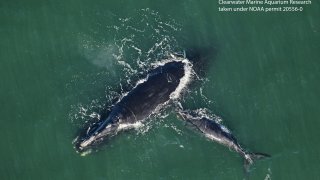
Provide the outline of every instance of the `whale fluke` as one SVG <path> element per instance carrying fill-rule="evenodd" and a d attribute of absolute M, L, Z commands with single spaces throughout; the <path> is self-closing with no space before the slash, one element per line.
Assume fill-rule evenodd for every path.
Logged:
<path fill-rule="evenodd" d="M 257 160 L 268 158 L 272 157 L 271 156 L 271 155 L 264 153 L 260 153 L 256 152 L 254 153 L 246 153 L 244 156 L 244 168 L 247 173 L 251 170 L 250 169 L 251 165 L 253 165 L 253 163 Z"/>

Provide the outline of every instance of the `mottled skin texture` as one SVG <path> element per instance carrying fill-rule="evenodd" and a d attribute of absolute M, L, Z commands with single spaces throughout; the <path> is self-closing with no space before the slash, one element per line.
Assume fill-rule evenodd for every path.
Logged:
<path fill-rule="evenodd" d="M 245 155 L 245 151 L 241 148 L 236 139 L 225 127 L 213 120 L 209 119 L 206 117 L 202 117 L 195 114 L 191 112 L 185 111 L 180 111 L 179 113 L 182 118 L 186 121 L 194 126 L 202 133 L 208 138 L 234 150 L 242 155 Z"/>
<path fill-rule="evenodd" d="M 221 144 L 229 148 L 230 149 L 232 149 L 238 153 L 245 159 L 246 169 L 248 169 L 255 159 L 259 159 L 265 157 L 269 157 L 269 155 L 261 153 L 250 153 L 245 151 L 239 144 L 236 139 L 227 128 L 215 121 L 206 117 L 199 116 L 199 115 L 191 111 L 182 111 L 181 109 L 178 113 L 183 119 L 195 127 L 208 138 Z"/>
<path fill-rule="evenodd" d="M 117 133 L 119 125 L 124 124 L 133 124 L 137 122 L 145 120 L 149 116 L 153 113 L 158 106 L 161 105 L 170 100 L 170 94 L 176 90 L 179 84 L 181 79 L 185 75 L 184 63 L 180 61 L 172 61 L 156 68 L 149 73 L 145 81 L 139 84 L 134 88 L 125 96 L 117 103 L 114 105 L 110 113 L 106 119 L 103 119 L 89 127 L 86 134 L 78 139 L 76 146 L 77 149 L 81 151 L 91 147 L 103 140 L 105 137 L 109 137 L 114 135 Z"/>

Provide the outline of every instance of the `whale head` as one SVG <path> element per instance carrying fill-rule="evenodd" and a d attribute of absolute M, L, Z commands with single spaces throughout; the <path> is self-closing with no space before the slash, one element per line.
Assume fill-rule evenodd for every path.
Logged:
<path fill-rule="evenodd" d="M 117 129 L 117 125 L 107 121 L 100 121 L 96 123 L 94 123 L 88 127 L 86 131 L 76 138 L 75 143 L 75 149 L 80 153 L 93 149 L 103 141 L 107 138 L 110 137 L 115 134 Z"/>

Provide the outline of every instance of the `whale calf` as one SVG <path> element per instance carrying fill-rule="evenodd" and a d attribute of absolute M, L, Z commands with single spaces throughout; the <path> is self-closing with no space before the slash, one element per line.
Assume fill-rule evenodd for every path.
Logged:
<path fill-rule="evenodd" d="M 240 146 L 240 145 L 237 140 L 227 128 L 215 120 L 205 116 L 201 115 L 194 111 L 190 111 L 179 109 L 178 112 L 181 118 L 193 126 L 202 133 L 209 139 L 219 143 L 235 151 L 241 155 L 244 158 L 245 162 L 245 168 L 247 172 L 249 170 L 249 166 L 253 164 L 254 160 L 263 158 L 268 157 L 270 157 L 270 155 L 262 153 L 254 153 L 248 152 Z"/>
<path fill-rule="evenodd" d="M 79 153 L 93 147 L 101 142 L 106 138 L 116 135 L 120 130 L 132 128 L 138 123 L 141 123 L 157 110 L 172 99 L 178 98 L 180 93 L 187 83 L 191 76 L 192 64 L 186 59 L 175 57 L 171 57 L 174 59 L 166 60 L 157 67 L 149 72 L 146 78 L 139 81 L 135 87 L 114 104 L 108 116 L 91 125 L 84 134 L 77 137 L 75 147 Z"/>

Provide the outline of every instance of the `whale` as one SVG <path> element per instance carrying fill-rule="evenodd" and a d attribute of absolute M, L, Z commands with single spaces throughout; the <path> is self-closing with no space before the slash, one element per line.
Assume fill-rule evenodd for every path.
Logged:
<path fill-rule="evenodd" d="M 87 128 L 84 133 L 80 134 L 76 139 L 75 147 L 78 152 L 82 152 L 93 148 L 105 140 L 114 136 L 121 131 L 134 128 L 135 125 L 143 123 L 151 115 L 163 108 L 171 101 L 173 101 L 178 98 L 183 89 L 187 86 L 188 82 L 191 78 L 192 64 L 187 59 L 173 56 L 172 57 L 159 63 L 158 66 L 147 73 L 146 77 L 138 81 L 136 85 L 113 105 L 108 115 L 107 116 L 92 124 Z"/>
<path fill-rule="evenodd" d="M 249 152 L 242 147 L 241 146 L 238 142 L 238 141 L 228 128 L 223 125 L 214 119 L 204 115 L 200 115 L 197 111 L 187 110 L 185 110 L 181 108 L 180 107 L 177 111 L 178 115 L 183 120 L 193 127 L 199 132 L 203 134 L 204 136 L 210 140 L 214 141 L 227 147 L 233 150 L 239 154 L 244 158 L 244 167 L 247 172 L 248 172 L 250 167 L 254 162 L 254 161 L 258 159 L 262 159 L 270 156 L 269 154 L 253 152 Z"/>

